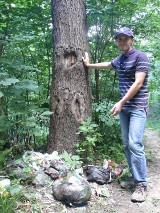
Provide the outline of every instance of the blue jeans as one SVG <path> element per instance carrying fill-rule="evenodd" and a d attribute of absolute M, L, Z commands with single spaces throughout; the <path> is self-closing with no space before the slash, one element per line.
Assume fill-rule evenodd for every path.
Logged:
<path fill-rule="evenodd" d="M 126 158 L 127 160 L 130 171 L 136 183 L 143 183 L 144 186 L 147 186 L 147 175 L 146 160 L 145 155 L 143 141 L 142 143 L 143 138 L 146 121 L 147 117 L 146 112 L 145 110 L 122 110 L 120 113 L 120 123 L 121 127 L 122 139 L 124 145 Z"/>

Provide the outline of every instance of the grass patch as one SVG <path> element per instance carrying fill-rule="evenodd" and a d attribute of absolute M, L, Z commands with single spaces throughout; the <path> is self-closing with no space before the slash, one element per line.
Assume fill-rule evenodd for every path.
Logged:
<path fill-rule="evenodd" d="M 160 104 L 157 104 L 153 106 L 150 106 L 148 114 L 148 117 L 146 127 L 157 131 L 160 132 Z"/>
<path fill-rule="evenodd" d="M 0 198 L 0 212 L 3 213 L 14 213 L 16 212 L 17 202 L 23 202 L 24 200 L 24 195 L 21 193 L 16 194 L 12 196 L 8 195 L 10 194 L 6 192 L 6 193 L 3 194 Z"/>

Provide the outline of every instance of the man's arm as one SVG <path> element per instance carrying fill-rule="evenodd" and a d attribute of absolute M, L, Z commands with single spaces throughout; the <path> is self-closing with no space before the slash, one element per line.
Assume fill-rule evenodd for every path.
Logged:
<path fill-rule="evenodd" d="M 135 81 L 130 88 L 124 97 L 118 102 L 117 102 L 111 110 L 112 114 L 113 112 L 112 116 L 115 116 L 119 114 L 124 104 L 134 96 L 140 89 L 143 85 L 144 80 L 146 76 L 146 73 L 144 72 L 136 72 L 135 77 Z"/>
<path fill-rule="evenodd" d="M 82 58 L 85 65 L 86 66 L 89 68 L 102 69 L 109 69 L 113 68 L 111 64 L 111 62 L 103 62 L 99 63 L 91 64 L 89 60 L 89 56 L 87 52 L 85 52 L 85 59 L 83 56 Z"/>

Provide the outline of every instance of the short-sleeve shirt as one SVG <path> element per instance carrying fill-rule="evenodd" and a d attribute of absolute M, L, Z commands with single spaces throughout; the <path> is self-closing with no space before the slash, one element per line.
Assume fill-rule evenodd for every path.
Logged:
<path fill-rule="evenodd" d="M 120 99 L 122 99 L 135 81 L 135 73 L 138 72 L 144 72 L 147 74 L 144 81 L 143 85 L 140 89 L 134 96 L 134 97 L 127 101 L 123 106 L 123 108 L 132 109 L 147 109 L 148 107 L 148 93 L 147 86 L 148 76 L 149 66 L 149 62 L 148 58 L 145 53 L 135 49 L 136 48 L 132 48 L 126 55 L 122 54 L 121 54 L 111 62 L 113 68 L 117 70 L 118 74 L 119 84 L 120 95 Z"/>

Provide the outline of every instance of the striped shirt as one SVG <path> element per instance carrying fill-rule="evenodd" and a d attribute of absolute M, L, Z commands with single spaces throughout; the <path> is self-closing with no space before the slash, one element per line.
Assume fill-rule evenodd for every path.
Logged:
<path fill-rule="evenodd" d="M 122 54 L 119 55 L 116 59 L 112 60 L 111 65 L 112 63 L 113 68 L 117 70 L 118 74 L 119 84 L 120 95 L 120 99 L 122 99 L 135 81 L 135 73 L 138 72 L 143 72 L 147 73 L 143 85 L 140 89 L 134 96 L 134 97 L 127 101 L 123 106 L 123 108 L 132 109 L 147 109 L 148 107 L 148 96 L 147 85 L 148 77 L 149 65 L 149 61 L 145 53 L 139 51 L 134 48 L 132 48 L 126 55 Z"/>

